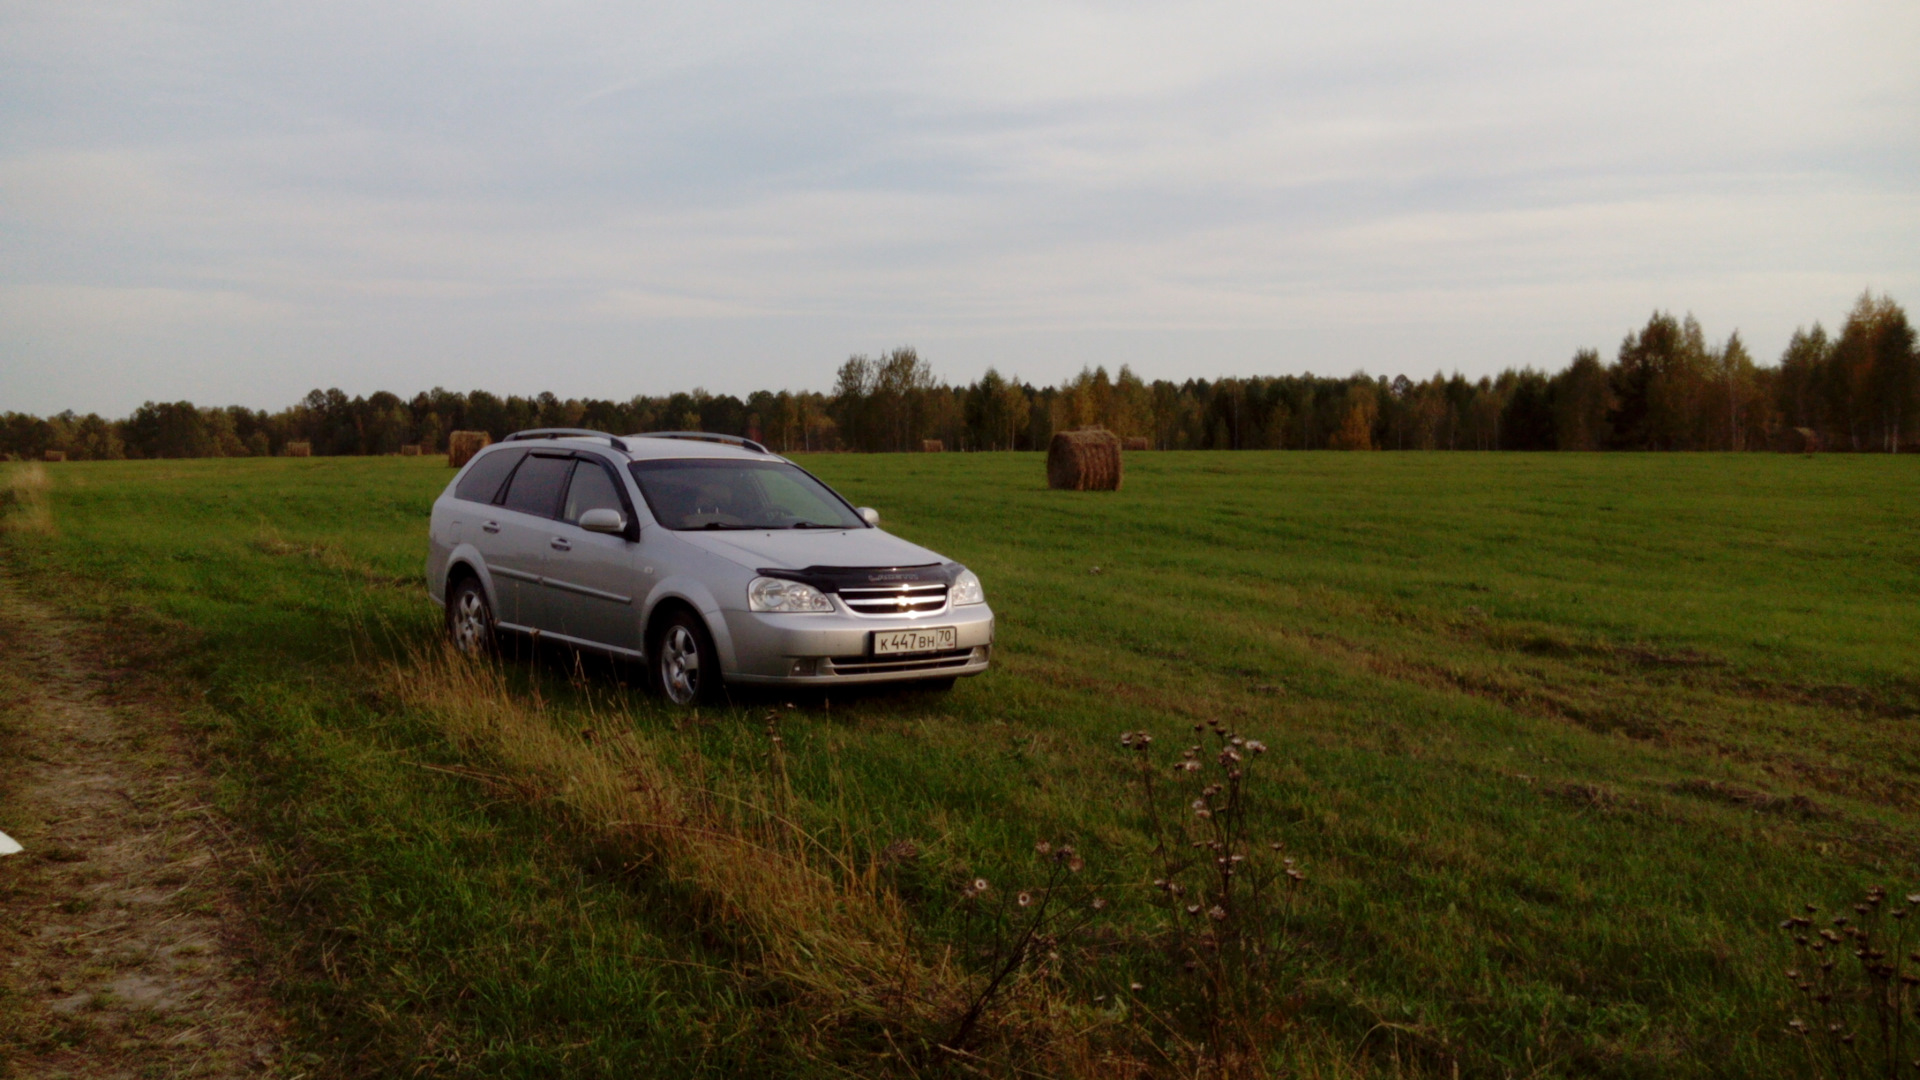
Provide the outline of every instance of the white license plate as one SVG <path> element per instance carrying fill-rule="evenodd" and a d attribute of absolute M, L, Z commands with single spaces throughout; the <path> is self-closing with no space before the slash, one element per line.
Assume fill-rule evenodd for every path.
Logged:
<path fill-rule="evenodd" d="M 873 654 L 877 656 L 950 650 L 956 648 L 957 632 L 956 627 L 930 627 L 895 631 L 875 632 L 873 639 Z"/>

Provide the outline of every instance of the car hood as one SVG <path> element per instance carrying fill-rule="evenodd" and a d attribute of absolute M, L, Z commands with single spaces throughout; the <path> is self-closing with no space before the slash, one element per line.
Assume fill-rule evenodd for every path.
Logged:
<path fill-rule="evenodd" d="M 750 569 L 802 569 L 812 567 L 896 567 L 946 563 L 944 556 L 874 528 L 842 530 L 679 531 L 676 535 L 690 543 Z"/>

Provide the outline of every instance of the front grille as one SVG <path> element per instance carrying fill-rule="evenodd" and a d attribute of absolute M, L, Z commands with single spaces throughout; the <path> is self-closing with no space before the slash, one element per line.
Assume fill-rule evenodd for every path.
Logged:
<path fill-rule="evenodd" d="M 889 616 L 930 613 L 941 610 L 947 603 L 948 584 L 941 582 L 904 582 L 874 586 L 842 587 L 837 591 L 848 609 L 857 614 L 873 616 Z"/>
<path fill-rule="evenodd" d="M 881 658 L 854 656 L 829 658 L 822 663 L 821 675 L 855 675 L 894 672 L 916 671 L 963 667 L 972 661 L 975 651 L 971 647 L 932 653 L 926 653 L 897 658 Z"/>

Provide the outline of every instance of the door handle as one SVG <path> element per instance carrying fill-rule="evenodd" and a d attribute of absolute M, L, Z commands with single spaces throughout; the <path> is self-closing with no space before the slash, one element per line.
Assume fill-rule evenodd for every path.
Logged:
<path fill-rule="evenodd" d="M 553 537 L 550 542 L 550 546 L 554 549 L 560 551 L 570 551 L 571 546 L 569 541 L 562 537 Z"/>
<path fill-rule="evenodd" d="M 490 534 L 494 534 L 500 532 L 500 526 L 498 522 L 490 521 L 482 525 L 483 531 Z"/>

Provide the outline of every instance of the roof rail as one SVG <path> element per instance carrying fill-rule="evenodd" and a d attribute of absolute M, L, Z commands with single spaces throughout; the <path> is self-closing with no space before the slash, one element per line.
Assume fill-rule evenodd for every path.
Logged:
<path fill-rule="evenodd" d="M 719 433 L 684 431 L 670 431 L 668 432 L 648 432 L 635 437 L 678 439 L 719 442 L 736 445 L 763 454 L 770 454 L 770 450 L 760 443 L 740 436 Z"/>
<path fill-rule="evenodd" d="M 615 448 L 624 452 L 629 449 L 623 439 L 608 433 L 586 429 L 562 428 L 541 428 L 520 431 L 507 435 L 503 442 L 539 439 L 572 438 L 594 438 L 605 439 Z"/>

